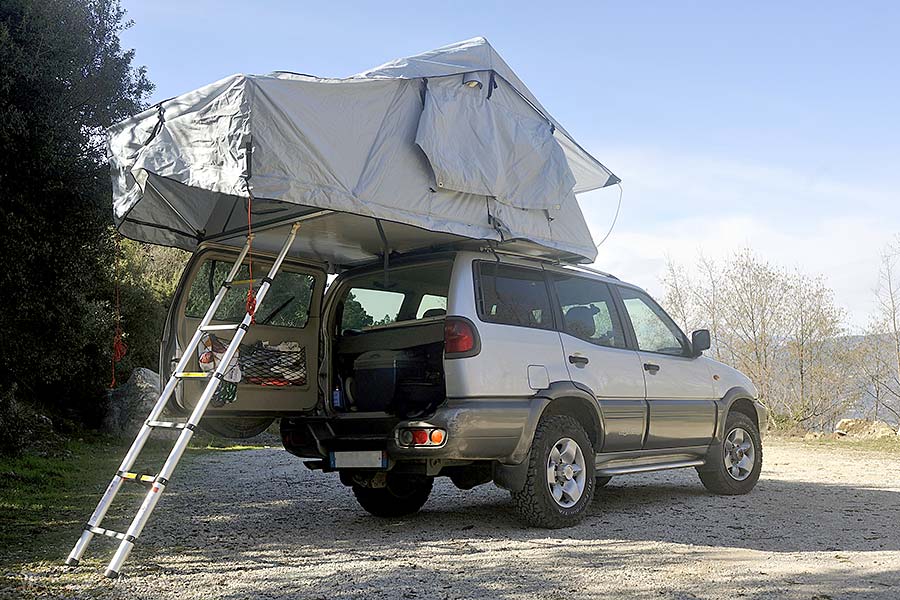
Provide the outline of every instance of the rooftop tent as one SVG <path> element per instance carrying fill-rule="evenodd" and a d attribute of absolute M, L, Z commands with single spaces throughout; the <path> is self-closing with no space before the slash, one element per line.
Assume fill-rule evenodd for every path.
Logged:
<path fill-rule="evenodd" d="M 620 181 L 591 156 L 553 119 L 484 38 L 477 38 L 386 64 L 345 79 L 329 79 L 289 73 L 232 76 L 170 100 L 112 127 L 108 133 L 115 221 L 121 233 L 133 239 L 191 250 L 208 241 L 241 246 L 247 229 L 248 198 L 252 195 L 252 221 L 259 246 L 280 246 L 280 231 L 293 221 L 305 221 L 291 253 L 341 267 L 375 259 L 385 251 L 408 252 L 487 239 L 515 251 L 576 262 L 592 262 L 597 252 L 574 195 Z"/>

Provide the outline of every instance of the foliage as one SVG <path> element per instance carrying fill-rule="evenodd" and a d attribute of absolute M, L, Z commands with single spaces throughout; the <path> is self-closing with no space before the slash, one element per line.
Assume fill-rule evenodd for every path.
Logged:
<path fill-rule="evenodd" d="M 746 248 L 721 264 L 701 257 L 694 277 L 687 268 L 670 262 L 663 282 L 666 288 L 665 302 L 674 316 L 687 330 L 703 327 L 711 329 L 712 356 L 748 374 L 757 387 L 760 398 L 771 410 L 771 423 L 783 428 L 830 428 L 854 400 L 851 386 L 846 375 L 851 366 L 852 355 L 847 344 L 843 343 L 843 313 L 835 305 L 832 292 L 821 279 L 787 271 L 761 260 Z"/>
<path fill-rule="evenodd" d="M 90 422 L 98 418 L 99 398 L 110 377 L 108 369 L 113 322 L 111 309 L 113 248 L 110 234 L 110 181 L 105 167 L 102 131 L 113 122 L 141 110 L 152 87 L 143 70 L 132 67 L 133 53 L 120 48 L 118 35 L 128 26 L 118 0 L 7 0 L 0 5 L 0 151 L 0 219 L 7 229 L 0 239 L 0 291 L 9 305 L 0 325 L 0 379 L 8 394 L 14 382 L 16 397 L 56 415 Z"/>
<path fill-rule="evenodd" d="M 118 279 L 120 304 L 121 323 L 128 351 L 123 359 L 116 367 L 117 382 L 124 382 L 136 367 L 145 367 L 157 371 L 159 359 L 159 344 L 168 308 L 188 256 L 186 252 L 176 249 L 144 244 L 121 238 L 116 259 L 109 269 L 114 270 L 118 264 L 118 272 L 112 272 L 109 276 Z"/>
<path fill-rule="evenodd" d="M 343 303 L 342 329 L 347 329 L 360 330 L 375 324 L 374 319 L 356 298 L 352 292 L 349 292 Z"/>
<path fill-rule="evenodd" d="M 874 418 L 889 418 L 900 427 L 900 235 L 883 250 L 876 294 L 876 310 L 866 335 L 859 345 L 859 354 L 865 358 L 858 361 L 856 372 L 861 399 L 872 405 Z"/>

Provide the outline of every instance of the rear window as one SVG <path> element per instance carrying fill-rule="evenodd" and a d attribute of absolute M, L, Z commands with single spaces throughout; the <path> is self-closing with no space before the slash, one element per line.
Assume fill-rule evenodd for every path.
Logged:
<path fill-rule="evenodd" d="M 487 322 L 551 330 L 554 326 L 551 305 L 543 271 L 480 261 L 477 265 L 479 298 L 478 307 L 479 318 L 483 321 Z"/>
<path fill-rule="evenodd" d="M 451 263 L 432 263 L 391 269 L 386 273 L 382 270 L 350 278 L 350 288 L 344 295 L 341 305 L 341 331 L 358 331 L 396 323 L 443 316 L 446 312 Z"/>
<path fill-rule="evenodd" d="M 309 316 L 309 310 L 315 281 L 312 275 L 282 270 L 276 276 L 264 300 L 256 314 L 256 323 L 279 327 L 302 328 L 306 326 Z M 232 266 L 232 262 L 214 259 L 205 261 L 199 268 L 192 281 L 185 310 L 185 317 L 202 319 Z M 215 320 L 234 322 L 242 321 L 246 313 L 246 286 L 237 286 L 227 292 L 214 317 Z M 254 262 L 254 275 L 258 280 L 268 272 L 269 265 Z M 234 280 L 244 280 L 249 278 L 249 270 L 247 265 L 242 265 Z"/>

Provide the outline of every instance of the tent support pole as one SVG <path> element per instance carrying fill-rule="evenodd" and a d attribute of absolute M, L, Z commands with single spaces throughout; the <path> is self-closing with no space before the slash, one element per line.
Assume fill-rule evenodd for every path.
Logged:
<path fill-rule="evenodd" d="M 382 225 L 380 219 L 375 219 L 375 222 L 382 241 L 383 249 L 383 259 L 384 281 L 383 285 L 387 289 L 389 286 L 389 255 L 390 255 L 387 238 Z"/>
<path fill-rule="evenodd" d="M 267 230 L 294 223 L 308 221 L 331 214 L 335 211 L 327 210 L 320 210 L 315 212 L 293 218 L 281 219 L 277 219 L 263 222 L 260 224 L 255 223 L 253 227 L 255 233 L 259 233 Z M 227 231 L 214 235 L 203 238 L 204 242 L 226 239 L 242 234 L 246 228 L 240 228 Z"/>

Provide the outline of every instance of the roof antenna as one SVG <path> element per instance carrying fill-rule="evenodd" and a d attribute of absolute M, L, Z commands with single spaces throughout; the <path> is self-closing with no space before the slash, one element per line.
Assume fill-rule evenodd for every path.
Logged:
<path fill-rule="evenodd" d="M 598 248 L 608 239 L 614 228 L 616 224 L 619 214 L 622 202 L 623 192 L 623 187 L 620 181 L 615 184 L 619 187 L 619 194 L 617 206 L 615 214 L 612 222 L 606 234 L 596 246 Z"/>

